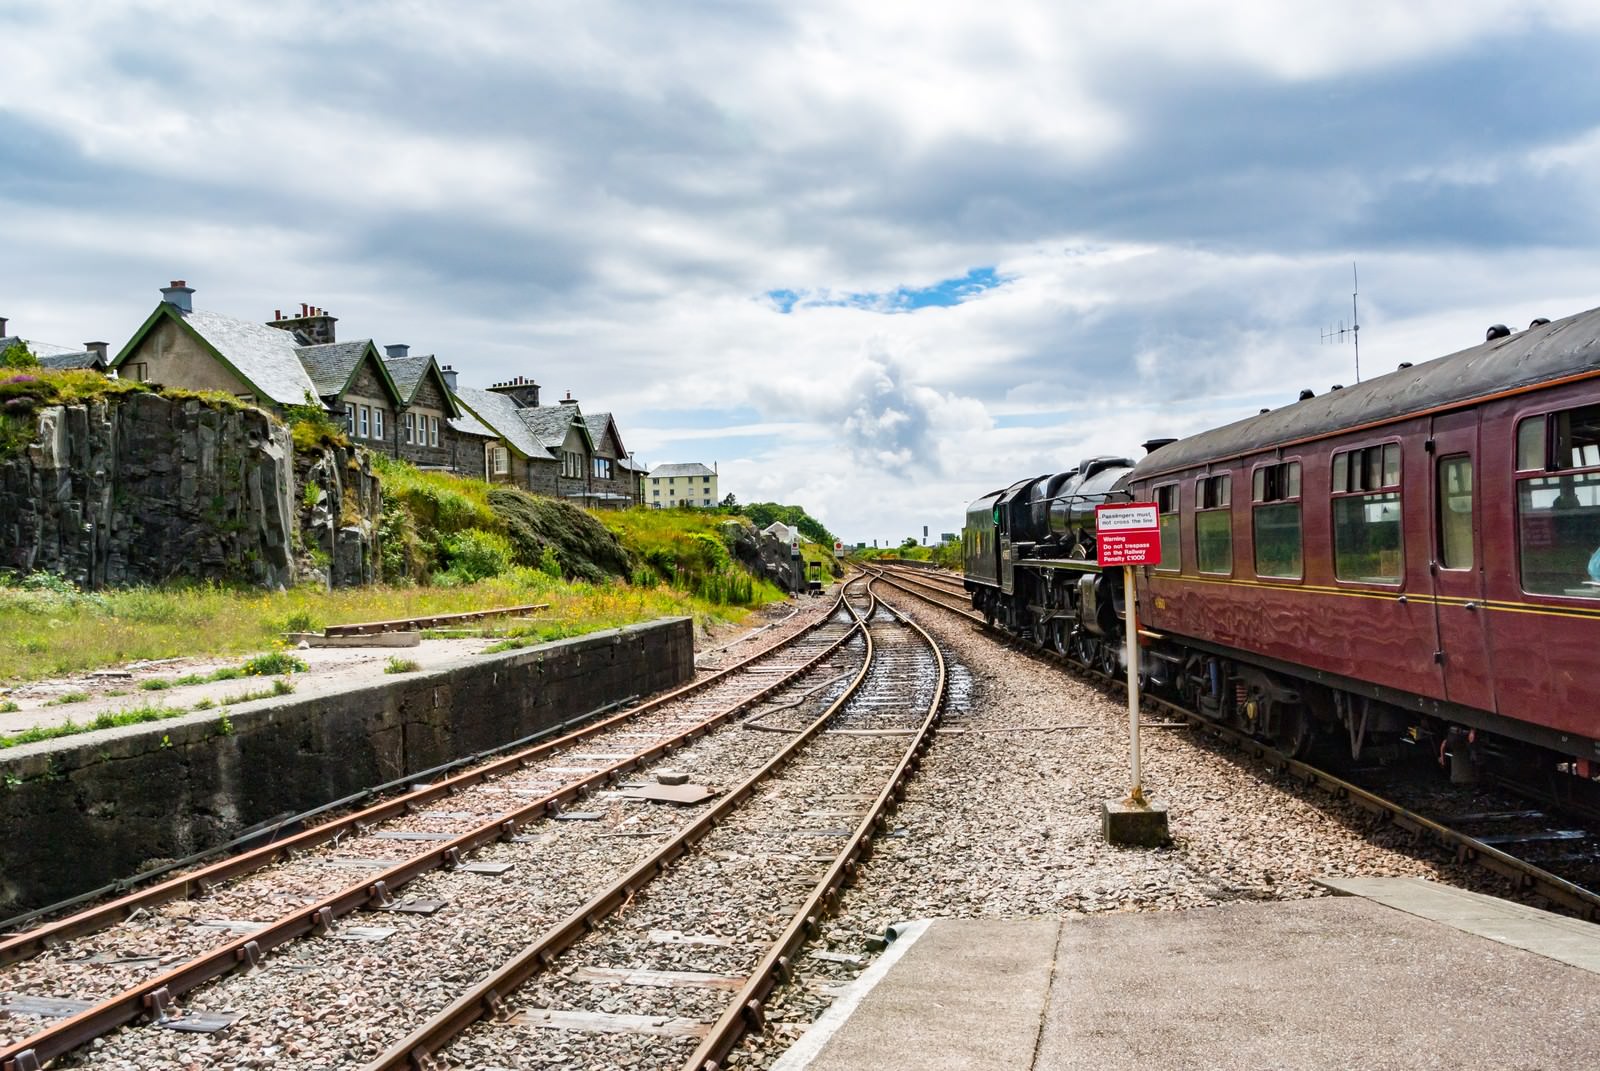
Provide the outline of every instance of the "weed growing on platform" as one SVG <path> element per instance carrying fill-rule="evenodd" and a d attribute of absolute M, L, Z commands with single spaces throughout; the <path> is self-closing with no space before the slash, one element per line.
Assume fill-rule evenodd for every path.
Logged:
<path fill-rule="evenodd" d="M 141 690 L 152 691 L 165 690 L 173 687 L 175 682 L 157 678 L 147 680 L 140 682 L 139 687 Z"/>
<path fill-rule="evenodd" d="M 241 668 L 245 675 L 256 676 L 269 676 L 306 671 L 308 667 L 305 661 L 281 651 L 274 651 L 254 657 L 246 661 Z"/>
<path fill-rule="evenodd" d="M 45 706 L 54 706 L 74 704 L 88 700 L 90 697 L 88 693 L 80 691 L 73 691 L 61 695 L 46 702 Z"/>
<path fill-rule="evenodd" d="M 420 671 L 421 665 L 416 660 L 403 658 L 395 656 L 388 659 L 384 670 L 385 674 L 399 674 Z"/>
<path fill-rule="evenodd" d="M 186 714 L 186 709 L 152 705 L 147 705 L 115 711 L 102 712 L 86 723 L 78 723 L 69 719 L 61 724 L 31 727 L 14 734 L 0 735 L 0 749 L 76 735 L 87 732 L 168 719 Z"/>

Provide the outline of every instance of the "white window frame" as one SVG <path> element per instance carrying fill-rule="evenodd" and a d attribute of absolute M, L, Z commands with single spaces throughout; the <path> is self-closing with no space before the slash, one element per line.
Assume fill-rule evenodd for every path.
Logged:
<path fill-rule="evenodd" d="M 345 407 L 345 412 L 347 429 L 347 434 L 351 435 L 355 435 L 357 426 L 356 407 L 353 403 L 347 403 Z"/>
<path fill-rule="evenodd" d="M 360 424 L 359 437 L 365 439 L 370 438 L 371 407 L 363 405 L 359 407 L 359 418 Z"/>
<path fill-rule="evenodd" d="M 492 453 L 492 474 L 497 476 L 509 474 L 509 451 L 504 445 L 496 445 L 491 447 Z"/>
<path fill-rule="evenodd" d="M 405 444 L 414 444 L 415 415 L 408 411 L 404 414 L 403 427 L 404 425 Z"/>
<path fill-rule="evenodd" d="M 380 407 L 373 407 L 373 439 L 380 441 L 384 440 L 384 410 Z"/>
<path fill-rule="evenodd" d="M 428 418 L 430 425 L 430 440 L 429 445 L 436 448 L 439 444 L 439 420 L 436 416 Z"/>

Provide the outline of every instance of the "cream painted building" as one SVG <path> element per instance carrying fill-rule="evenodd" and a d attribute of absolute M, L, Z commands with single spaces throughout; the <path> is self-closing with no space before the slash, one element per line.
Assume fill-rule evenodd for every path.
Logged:
<path fill-rule="evenodd" d="M 645 503 L 656 508 L 668 508 L 679 505 L 684 505 L 703 508 L 717 505 L 721 500 L 718 488 L 718 477 L 716 471 L 699 463 L 664 464 L 650 471 L 645 480 Z"/>

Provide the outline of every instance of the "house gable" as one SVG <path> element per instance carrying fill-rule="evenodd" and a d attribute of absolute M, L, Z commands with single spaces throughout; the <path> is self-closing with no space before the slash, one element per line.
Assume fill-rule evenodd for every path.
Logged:
<path fill-rule="evenodd" d="M 189 324 L 173 305 L 162 301 L 109 363 L 106 369 L 136 378 L 194 390 L 217 390 L 240 396 L 251 396 L 266 403 L 275 400 Z"/>

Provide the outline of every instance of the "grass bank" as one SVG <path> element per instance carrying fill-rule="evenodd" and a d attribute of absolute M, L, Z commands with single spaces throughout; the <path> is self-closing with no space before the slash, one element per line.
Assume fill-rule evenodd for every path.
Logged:
<path fill-rule="evenodd" d="M 514 568 L 507 573 L 473 583 L 442 587 L 374 587 L 333 591 L 310 588 L 270 592 L 205 585 L 82 593 L 54 577 L 31 577 L 12 587 L 0 586 L 0 681 L 14 684 L 135 661 L 183 657 L 225 657 L 271 650 L 285 631 L 316 631 L 328 625 L 485 609 L 546 601 L 551 607 L 512 633 L 540 640 L 571 636 L 664 616 L 692 616 L 698 624 L 742 618 L 745 608 L 720 605 L 672 588 L 562 581 L 536 570 Z"/>

